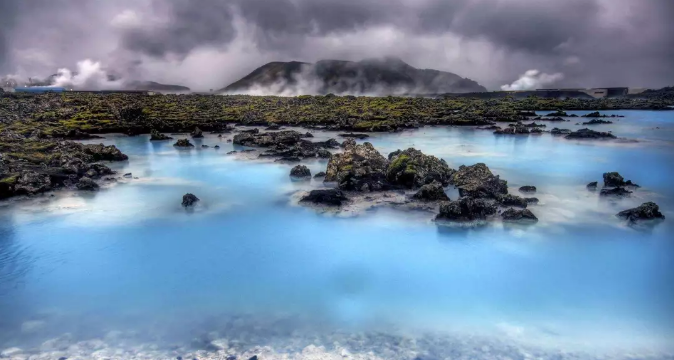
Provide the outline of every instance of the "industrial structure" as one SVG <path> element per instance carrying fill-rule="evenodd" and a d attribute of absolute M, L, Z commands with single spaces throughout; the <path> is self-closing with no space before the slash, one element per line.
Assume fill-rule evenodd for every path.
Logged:
<path fill-rule="evenodd" d="M 542 92 L 562 92 L 566 93 L 571 92 L 580 92 L 588 95 L 594 98 L 611 98 L 624 96 L 630 94 L 637 94 L 647 90 L 643 88 L 613 87 L 607 88 L 570 88 L 548 89 L 538 89 L 535 91 Z"/>

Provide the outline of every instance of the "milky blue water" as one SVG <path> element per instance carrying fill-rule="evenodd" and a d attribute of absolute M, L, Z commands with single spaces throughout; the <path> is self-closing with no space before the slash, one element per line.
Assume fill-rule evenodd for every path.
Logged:
<path fill-rule="evenodd" d="M 615 124 L 595 126 L 631 141 L 573 141 L 545 134 L 537 136 L 494 136 L 492 132 L 467 128 L 430 127 L 393 134 L 375 134 L 369 139 L 382 154 L 411 146 L 444 159 L 453 167 L 483 162 L 508 182 L 512 194 L 522 185 L 536 185 L 540 204 L 531 208 L 540 221 L 532 227 L 505 226 L 499 222 L 473 230 L 440 227 L 431 221 L 433 214 L 382 209 L 355 216 L 322 215 L 291 202 L 293 192 L 323 185 L 320 181 L 292 182 L 288 175 L 291 165 L 240 159 L 226 153 L 236 147 L 212 134 L 197 142 L 195 150 L 178 150 L 169 142 L 149 142 L 147 137 L 107 136 L 103 143 L 115 145 L 129 156 L 129 162 L 111 165 L 121 173 L 131 172 L 136 179 L 124 179 L 95 193 L 62 192 L 25 201 L 4 202 L 0 210 L 0 343 L 8 346 L 69 331 L 84 337 L 113 329 L 145 329 L 149 325 L 188 340 L 199 322 L 223 314 L 251 313 L 258 315 L 293 314 L 329 326 L 358 329 L 376 326 L 483 334 L 504 339 L 565 348 L 671 351 L 674 329 L 674 112 L 621 111 Z M 608 171 L 617 171 L 642 186 L 630 198 L 606 201 L 584 187 Z M 668 219 L 652 228 L 635 230 L 613 215 L 647 201 L 656 201 Z M 192 192 L 203 199 L 194 211 L 186 211 L 180 204 L 183 193 Z M 24 321 L 44 321 L 39 333 L 20 331 Z M 306 162 L 313 174 L 326 168 L 326 160 Z M 564 124 L 548 123 L 548 127 L 579 128 L 580 117 Z M 316 140 L 337 136 L 333 133 L 315 132 Z"/>

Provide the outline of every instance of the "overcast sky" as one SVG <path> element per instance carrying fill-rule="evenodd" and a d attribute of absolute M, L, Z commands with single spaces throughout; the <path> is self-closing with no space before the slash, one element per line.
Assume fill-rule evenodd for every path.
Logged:
<path fill-rule="evenodd" d="M 192 0 L 0 0 L 0 74 L 45 77 L 64 67 L 77 71 L 77 62 L 89 59 L 125 77 L 186 85 L 196 90 L 221 88 L 267 62 L 296 60 L 311 62 L 322 59 L 358 60 L 383 56 L 396 56 L 416 67 L 450 71 L 475 80 L 490 89 L 498 89 L 507 84 L 527 84 L 525 73 L 534 75 L 554 86 L 578 87 L 605 86 L 663 87 L 674 83 L 674 0 Z"/>

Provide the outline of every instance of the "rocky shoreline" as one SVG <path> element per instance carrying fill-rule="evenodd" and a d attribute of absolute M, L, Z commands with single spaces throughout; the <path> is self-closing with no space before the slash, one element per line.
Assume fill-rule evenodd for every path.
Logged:
<path fill-rule="evenodd" d="M 9 131 L 3 131 L 0 135 L 0 199 L 23 195 L 33 195 L 59 189 L 74 189 L 88 191 L 96 190 L 99 186 L 97 181 L 114 181 L 114 177 L 108 177 L 116 173 L 103 162 L 125 161 L 129 158 L 114 146 L 95 145 L 91 144 L 86 145 L 78 143 L 45 137 L 41 132 L 36 131 L 28 137 Z"/>

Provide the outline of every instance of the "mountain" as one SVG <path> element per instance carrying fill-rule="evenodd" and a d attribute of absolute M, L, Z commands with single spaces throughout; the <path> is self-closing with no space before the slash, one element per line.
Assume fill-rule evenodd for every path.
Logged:
<path fill-rule="evenodd" d="M 189 92 L 191 88 L 183 86 L 163 84 L 151 81 L 134 81 L 125 85 L 126 90 L 152 91 L 165 92 Z"/>
<path fill-rule="evenodd" d="M 273 62 L 262 66 L 243 78 L 220 90 L 225 93 L 274 93 L 295 95 L 300 94 L 369 94 L 386 95 L 482 92 L 488 91 L 476 82 L 452 73 L 429 69 L 417 69 L 397 58 L 369 59 L 357 62 L 334 60 L 321 60 L 314 64 L 299 62 Z"/>

